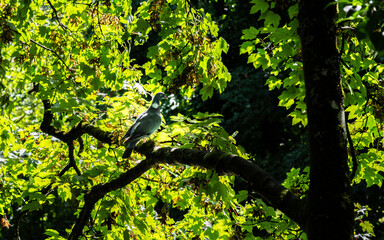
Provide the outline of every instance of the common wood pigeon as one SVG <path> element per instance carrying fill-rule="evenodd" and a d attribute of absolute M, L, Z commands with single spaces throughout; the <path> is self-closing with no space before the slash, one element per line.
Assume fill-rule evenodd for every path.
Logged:
<path fill-rule="evenodd" d="M 164 93 L 160 92 L 153 97 L 151 106 L 147 110 L 140 114 L 136 120 L 123 137 L 122 140 L 126 148 L 125 152 L 123 153 L 122 158 L 127 158 L 131 155 L 132 151 L 135 146 L 142 138 L 150 136 L 153 133 L 159 128 L 162 122 L 160 111 L 160 101 L 164 98 L 166 98 Z"/>

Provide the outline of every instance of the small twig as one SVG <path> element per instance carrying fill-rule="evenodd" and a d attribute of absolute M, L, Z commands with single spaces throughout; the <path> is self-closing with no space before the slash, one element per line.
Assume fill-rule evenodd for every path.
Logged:
<path fill-rule="evenodd" d="M 44 49 L 54 54 L 63 64 L 66 68 L 66 69 L 72 73 L 74 73 L 77 71 L 74 69 L 69 67 L 57 52 L 56 52 L 50 48 L 43 45 L 44 44 L 39 43 L 36 41 L 32 39 L 30 39 L 30 43 L 31 42 Z M 20 35 L 20 34 L 17 30 L 13 30 L 15 33 Z M 22 41 L 19 41 L 22 43 L 27 45 L 29 44 Z"/>
<path fill-rule="evenodd" d="M 52 9 L 54 13 L 56 19 L 59 24 L 63 29 L 64 30 L 66 31 L 70 29 L 69 28 L 61 22 L 58 16 L 58 14 L 55 8 L 51 2 L 49 1 L 51 0 L 47 0 L 48 3 Z"/>
<path fill-rule="evenodd" d="M 344 112 L 345 116 L 346 126 L 346 130 L 348 142 L 350 147 L 350 151 L 351 153 L 353 166 L 352 167 L 352 171 L 350 177 L 351 182 L 354 178 L 356 174 L 358 165 L 356 155 L 355 149 L 353 143 L 349 129 L 347 121 L 348 117 L 348 116 L 347 112 Z"/>
<path fill-rule="evenodd" d="M 99 12 L 99 1 L 96 1 L 96 9 L 98 25 L 99 28 L 101 33 L 105 40 L 105 36 L 102 30 L 100 21 Z"/>
<path fill-rule="evenodd" d="M 168 185 L 169 183 L 161 181 L 162 180 L 156 180 L 141 176 L 142 179 L 152 182 L 164 184 Z"/>
<path fill-rule="evenodd" d="M 356 29 L 356 28 L 348 26 L 341 26 L 340 29 L 343 30 L 350 30 L 355 31 Z"/>
<path fill-rule="evenodd" d="M 51 49 L 39 43 L 32 39 L 30 39 L 31 42 L 48 51 L 52 53 L 61 61 L 68 71 L 72 72 L 73 74 L 76 70 L 69 67 L 61 57 L 58 53 Z"/>

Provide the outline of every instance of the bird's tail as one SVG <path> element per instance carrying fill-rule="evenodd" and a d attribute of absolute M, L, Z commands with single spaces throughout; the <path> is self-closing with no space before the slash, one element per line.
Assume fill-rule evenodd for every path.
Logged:
<path fill-rule="evenodd" d="M 129 158 L 133 150 L 133 149 L 138 141 L 134 141 L 136 142 L 132 142 L 128 144 L 122 156 L 122 158 Z"/>
<path fill-rule="evenodd" d="M 129 158 L 133 150 L 133 147 L 127 147 L 124 152 L 122 156 L 122 158 Z"/>

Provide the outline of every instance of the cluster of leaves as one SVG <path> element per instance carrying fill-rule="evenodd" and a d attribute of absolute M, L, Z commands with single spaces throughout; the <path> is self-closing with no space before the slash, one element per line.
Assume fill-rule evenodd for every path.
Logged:
<path fill-rule="evenodd" d="M 384 8 L 381 2 L 376 0 L 374 1 L 346 1 L 346 5 L 342 8 L 347 15 L 339 20 L 340 22 L 345 21 L 353 21 L 356 25 L 356 36 L 360 39 L 358 40 L 364 41 L 368 44 L 372 44 L 374 49 L 375 48 L 378 52 L 379 57 L 384 55 L 384 34 L 384 19 L 383 21 Z"/>
<path fill-rule="evenodd" d="M 161 239 L 175 237 L 190 239 L 196 236 L 211 238 L 241 237 L 245 239 L 254 239 L 253 231 L 261 231 L 264 239 L 275 239 L 276 236 L 285 236 L 287 229 L 292 237 L 301 235 L 298 227 L 261 201 L 256 199 L 246 204 L 240 204 L 247 196 L 247 191 L 241 191 L 237 195 L 233 189 L 234 177 L 218 176 L 215 172 L 189 167 L 162 166 L 150 170 L 126 188 L 112 192 L 96 204 L 90 224 L 85 230 L 85 236 L 89 237 L 102 236 L 107 239 L 150 238 Z M 77 163 L 83 175 L 78 176 L 75 171 L 70 171 L 60 177 L 55 174 L 66 165 L 65 145 L 44 134 L 26 137 L 24 144 L 16 142 L 9 150 L 6 163 L 2 167 L 2 186 L 1 215 L 14 215 L 7 206 L 13 205 L 22 206 L 22 211 L 36 211 L 59 200 L 62 204 L 66 203 L 81 210 L 83 194 L 89 188 L 121 174 L 128 165 L 137 163 L 143 158 L 134 153 L 136 161 L 116 163 L 123 149 L 107 149 L 88 136 L 83 144 L 89 147 L 77 157 Z M 175 146 L 207 150 L 220 149 L 225 152 L 246 156 L 242 149 L 237 147 L 234 140 L 227 142 L 225 138 L 231 138 L 219 125 L 221 115 L 201 113 L 191 118 L 180 115 L 172 118 L 172 122 L 154 138 L 165 146 Z M 105 118 L 98 120 L 100 126 L 104 123 L 105 128 L 111 131 L 119 125 L 123 116 L 137 114 L 127 109 L 137 108 L 139 113 L 143 107 L 138 95 L 129 93 L 121 97 L 104 97 L 102 102 L 107 102 L 111 107 L 107 109 Z M 53 239 L 63 239 L 64 233 L 54 229 L 46 229 L 45 234 Z M 16 149 L 26 147 L 35 151 L 26 153 L 27 157 L 21 159 Z M 50 185 L 53 189 L 51 195 L 40 191 Z M 13 137 L 23 133 L 14 131 Z M 57 161 L 46 161 L 53 158 Z M 117 133 L 122 129 L 116 129 Z"/>
<path fill-rule="evenodd" d="M 374 230 L 374 225 L 367 220 L 363 220 L 363 218 L 367 217 L 370 210 L 373 210 L 366 206 L 362 206 L 358 203 L 355 204 L 355 209 L 356 215 L 355 220 L 358 221 L 359 228 L 354 236 L 357 239 L 370 239 L 371 236 L 375 237 Z"/>
<path fill-rule="evenodd" d="M 298 23 L 297 15 L 298 13 L 298 5 L 296 4 L 289 6 L 288 11 L 288 20 L 282 21 L 280 15 L 274 12 L 274 8 L 280 7 L 274 2 L 269 2 L 262 0 L 253 0 L 254 4 L 250 12 L 260 14 L 259 20 L 264 22 L 264 26 L 257 28 L 253 27 L 243 30 L 243 34 L 242 38 L 244 41 L 241 46 L 240 54 L 248 53 L 248 63 L 252 63 L 255 68 L 261 68 L 269 73 L 269 77 L 266 82 L 270 90 L 283 87 L 283 90 L 279 98 L 279 105 L 288 109 L 293 108 L 289 114 L 292 118 L 292 124 L 301 124 L 305 127 L 307 123 L 306 114 L 306 106 L 304 102 L 305 93 L 301 59 L 300 45 L 301 45 L 299 37 L 297 33 Z"/>
<path fill-rule="evenodd" d="M 285 187 L 301 197 L 302 198 L 306 197 L 306 194 L 309 189 L 309 167 L 307 167 L 302 170 L 298 168 L 292 168 L 291 171 L 287 173 L 287 177 L 285 180 L 283 184 Z"/>
<path fill-rule="evenodd" d="M 213 90 L 216 89 L 222 92 L 231 78 L 226 67 L 222 63 L 221 58 L 222 52 L 226 53 L 228 50 L 227 42 L 222 38 L 218 36 L 218 26 L 212 22 L 210 14 L 206 13 L 202 10 L 196 10 L 189 5 L 187 1 L 180 4 L 176 8 L 176 2 L 156 1 L 153 3 L 143 3 L 137 11 L 149 12 L 153 13 L 141 19 L 142 24 L 140 24 L 144 32 L 154 31 L 162 39 L 155 45 L 150 47 L 146 55 L 150 60 L 144 64 L 145 74 L 151 78 L 151 83 L 160 83 L 173 93 L 180 91 L 190 97 L 194 91 L 193 87 L 201 82 L 203 85 L 200 92 L 204 101 L 213 95 Z M 162 22 L 161 26 L 153 27 L 147 22 L 154 22 L 153 17 L 157 23 Z"/>
<path fill-rule="evenodd" d="M 338 46 L 340 53 L 342 65 L 340 67 L 345 96 L 345 108 L 348 116 L 347 120 L 353 146 L 350 152 L 354 151 L 357 159 L 358 165 L 358 172 L 354 180 L 355 184 L 365 181 L 368 187 L 374 185 L 381 186 L 383 181 L 384 163 L 382 154 L 383 148 L 383 139 L 382 135 L 383 129 L 383 84 L 382 43 L 383 22 L 382 17 L 382 4 L 378 1 L 351 1 L 347 0 L 331 3 L 338 4 L 340 9 L 338 22 L 339 26 Z M 264 21 L 264 25 L 258 28 L 252 27 L 243 31 L 242 42 L 240 53 L 248 53 L 248 62 L 253 64 L 255 68 L 261 68 L 269 73 L 269 77 L 266 82 L 270 90 L 281 89 L 279 105 L 287 108 L 292 119 L 292 124 L 307 125 L 304 83 L 303 78 L 300 40 L 298 34 L 298 4 L 286 6 L 287 16 L 279 14 L 281 1 L 253 0 L 254 5 L 250 12 L 259 15 L 259 20 Z M 302 189 L 306 184 L 301 183 L 297 185 L 296 181 L 306 181 L 308 176 L 300 177 L 300 169 L 292 169 L 285 183 L 286 187 L 295 189 L 301 194 L 308 188 Z"/>
<path fill-rule="evenodd" d="M 195 10 L 185 1 L 145 1 L 136 8 L 128 1 L 99 1 L 77 2 L 41 0 L 37 1 L 2 1 L 0 10 L 1 38 L 0 88 L 2 109 L 0 118 L 1 130 L 0 216 L 7 224 L 7 217 L 15 223 L 23 213 L 37 211 L 54 204 L 67 204 L 73 209 L 82 209 L 84 192 L 97 184 L 111 180 L 142 158 L 130 163 L 117 161 L 123 150 L 115 145 L 107 146 L 88 136 L 73 145 L 79 153 L 75 158 L 79 173 L 72 168 L 61 175 L 62 170 L 68 165 L 68 145 L 40 131 L 40 126 L 44 112 L 41 100 L 49 100 L 52 106 L 50 110 L 54 114 L 53 127 L 62 131 L 69 130 L 81 121 L 90 122 L 103 130 L 112 132 L 116 139 L 129 127 L 134 116 L 142 112 L 148 104 L 137 91 L 165 90 L 170 92 L 178 90 L 190 98 L 194 86 L 201 84 L 202 88 L 200 92 L 203 99 L 211 97 L 214 89 L 223 91 L 231 77 L 221 60 L 221 54 L 227 51 L 228 47 L 224 39 L 218 36 L 218 28 L 209 15 L 202 10 Z M 203 231 L 206 213 L 213 207 L 226 208 L 221 205 L 235 201 L 230 178 L 216 176 L 208 178 L 203 171 L 191 167 L 181 168 L 162 166 L 147 173 L 128 187 L 111 193 L 97 204 L 89 226 L 84 234 L 115 239 L 122 239 L 139 236 L 144 239 L 156 233 L 159 240 L 168 236 L 192 236 L 210 234 Z M 187 148 L 194 141 L 208 149 L 227 149 L 237 152 L 233 139 L 227 146 L 227 133 L 219 126 L 216 118 L 213 122 L 203 122 L 191 128 L 196 137 L 187 143 L 179 133 L 183 131 L 182 126 L 167 127 L 169 136 L 159 135 L 159 139 L 177 137 Z M 154 211 L 154 206 L 160 200 L 180 209 L 189 209 L 182 222 L 175 221 L 158 211 Z M 163 39 L 146 50 L 147 61 L 143 64 L 136 61 L 133 50 L 148 42 L 152 33 Z M 226 235 L 233 233 L 220 225 L 228 222 L 215 221 L 218 210 L 209 215 L 213 235 Z M 64 228 L 70 229 L 71 223 L 60 229 L 48 229 L 45 234 L 56 239 L 66 235 Z M 210 183 L 204 196 L 200 182 Z M 144 86 L 140 84 L 144 74 L 151 78 Z M 1 236 L 8 237 L 8 233 L 2 231 Z M 207 144 L 214 138 L 215 145 Z M 214 135 L 208 132 L 214 128 Z M 216 194 L 216 187 L 222 190 Z"/>
<path fill-rule="evenodd" d="M 231 136 L 219 125 L 222 120 L 220 114 L 199 113 L 191 117 L 193 118 L 179 114 L 176 116 L 172 116 L 171 119 L 174 123 L 168 125 L 162 133 L 171 138 L 163 140 L 175 143 L 173 145 L 183 148 L 197 149 L 203 151 L 213 151 L 218 150 L 243 157 L 248 158 L 244 150 L 241 146 L 236 146 L 236 142 L 233 136 Z M 161 137 L 160 133 L 157 137 Z"/>
<path fill-rule="evenodd" d="M 63 110 L 83 106 L 89 112 L 93 111 L 92 104 L 82 103 L 83 99 L 96 93 L 103 87 L 114 91 L 126 88 L 125 83 L 132 87 L 145 74 L 152 79 L 146 89 L 157 90 L 160 82 L 171 91 L 181 90 L 191 95 L 193 86 L 202 83 L 201 93 L 204 100 L 212 95 L 214 89 L 223 90 L 230 79 L 230 75 L 220 60 L 222 52 L 226 52 L 228 47 L 224 39 L 218 38 L 218 29 L 207 12 L 193 10 L 185 1 L 161 1 L 143 2 L 134 13 L 130 4 L 122 2 L 102 3 L 98 1 L 89 4 L 71 3 L 64 1 L 45 2 L 41 1 L 27 2 L 22 1 L 10 7 L 5 8 L 3 12 L 10 19 L 5 22 L 19 44 L 7 44 L 2 47 L 3 66 L 9 66 L 4 72 L 12 70 L 12 83 L 22 83 L 25 88 L 31 87 L 31 83 L 38 87 L 39 98 L 53 100 Z M 154 31 L 162 40 L 149 48 L 146 55 L 150 60 L 140 66 L 130 54 L 130 50 L 148 41 L 149 35 Z M 10 85 L 7 80 L 2 80 L 3 87 L 11 93 L 20 87 Z M 10 9 L 17 14 L 10 15 L 7 9 Z M 73 99 L 69 106 L 66 99 Z M 161 22 L 161 29 L 156 27 Z M 52 66 L 51 62 L 57 62 Z"/>
<path fill-rule="evenodd" d="M 188 100 L 199 84 L 202 100 L 211 97 L 214 90 L 223 91 L 231 77 L 220 56 L 228 51 L 228 44 L 219 34 L 219 29 L 209 13 L 193 7 L 189 1 L 167 0 L 144 1 L 137 5 L 127 1 L 89 1 L 84 2 L 57 0 L 18 1 L 2 1 L 0 12 L 0 95 L 1 110 L 0 175 L 0 214 L 3 227 L 9 227 L 7 216 L 15 222 L 26 212 L 36 212 L 47 206 L 65 204 L 79 213 L 84 204 L 84 194 L 95 185 L 105 183 L 121 175 L 128 169 L 142 161 L 143 157 L 135 153 L 131 161 L 119 161 L 124 149 L 116 144 L 135 116 L 144 111 L 148 103 L 139 93 L 147 91 L 162 91 L 179 94 Z M 195 238 L 270 239 L 306 239 L 299 227 L 279 211 L 266 205 L 262 200 L 250 198 L 245 190 L 235 191 L 235 178 L 190 166 L 172 166 L 162 165 L 151 169 L 126 187 L 110 192 L 96 204 L 84 233 L 87 238 L 100 237 L 107 239 L 152 238 L 161 239 L 172 238 L 191 239 Z M 354 183 L 365 181 L 369 186 L 382 184 L 383 160 L 382 151 L 383 109 L 384 103 L 382 78 L 384 67 L 378 61 L 380 56 L 380 38 L 376 33 L 381 31 L 382 20 L 376 17 L 382 10 L 378 4 L 352 0 L 340 2 L 340 34 L 338 44 L 343 64 L 341 68 L 349 126 L 359 165 Z M 280 1 L 252 0 L 253 6 L 250 13 L 258 15 L 262 26 L 244 29 L 240 53 L 249 55 L 248 62 L 268 73 L 267 84 L 270 90 L 280 89 L 279 105 L 288 109 L 293 124 L 307 125 L 300 43 L 298 35 L 298 6 L 296 1 Z M 221 126 L 221 114 L 198 113 L 192 116 L 177 115 L 169 117 L 171 121 L 154 138 L 163 146 L 196 149 L 202 151 L 219 150 L 248 159 L 247 154 Z M 112 133 L 116 141 L 111 145 L 104 145 L 88 135 L 73 143 L 78 153 L 74 158 L 78 171 L 72 168 L 63 172 L 68 164 L 69 145 L 39 131 L 44 112 L 41 100 L 49 100 L 54 114 L 53 127 L 66 132 L 82 121 L 91 123 L 101 129 Z M 303 198 L 308 188 L 308 169 L 293 168 L 283 184 Z M 50 226 L 43 231 L 53 240 L 68 235 L 72 222 L 60 229 Z M 361 226 L 363 231 L 373 234 L 373 225 L 365 220 Z M 2 231 L 0 236 L 8 237 L 7 232 Z M 360 18 L 361 14 L 366 14 L 367 18 Z M 45 216 L 40 221 L 47 221 Z"/>
<path fill-rule="evenodd" d="M 113 239 L 121 239 L 140 236 L 144 239 L 155 235 L 159 239 L 175 236 L 183 236 L 187 239 L 197 236 L 229 236 L 235 234 L 231 227 L 233 223 L 228 214 L 226 220 L 216 214 L 228 210 L 228 206 L 237 205 L 235 194 L 232 188 L 234 178 L 220 177 L 216 174 L 192 167 L 182 167 L 162 166 L 149 171 L 128 187 L 111 193 L 96 205 L 89 228 L 85 230 L 86 235 L 102 236 Z M 61 204 L 68 203 L 74 208 L 81 208 L 83 195 L 86 190 L 95 185 L 110 180 L 124 172 L 125 168 L 143 159 L 135 153 L 136 161 L 118 162 L 118 156 L 122 155 L 123 148 L 106 148 L 90 137 L 84 139 L 85 150 L 76 159 L 81 175 L 72 170 L 61 176 L 56 175 L 67 163 L 65 144 L 40 133 L 26 135 L 30 130 L 38 128 L 38 123 L 20 131 L 12 130 L 13 123 L 4 118 L 4 128 L 2 146 L 6 160 L 1 169 L 1 181 L 2 197 L 0 203 L 1 216 L 12 216 L 20 211 L 35 211 L 52 204 L 59 199 Z M 179 115 L 177 121 L 156 136 L 156 139 L 166 145 L 173 143 L 172 139 L 186 148 L 196 144 L 196 148 L 214 149 L 215 148 L 236 150 L 233 139 L 232 144 L 223 140 L 225 132 L 218 124 L 219 120 L 218 115 L 200 114 L 186 124 Z M 104 118 L 97 120 L 97 124 L 111 131 L 121 132 L 123 128 L 120 124 L 122 118 L 143 111 L 142 101 L 137 94 L 128 93 L 121 97 L 104 97 L 103 102 L 109 104 Z M 64 233 L 50 228 L 44 233 L 56 240 Z M 170 214 L 176 211 L 182 211 L 181 219 L 173 219 Z M 170 206 L 164 209 L 156 207 L 159 200 Z M 48 194 L 41 191 L 49 186 L 53 189 Z M 190 133 L 190 138 L 181 136 L 182 133 Z M 13 205 L 20 206 L 19 210 L 8 207 Z M 16 140 L 23 135 L 25 142 Z M 138 108 L 137 112 L 129 109 Z M 203 138 L 211 138 L 209 142 Z"/>
<path fill-rule="evenodd" d="M 40 131 L 40 125 L 45 111 L 40 100 L 49 100 L 54 117 L 52 126 L 62 131 L 68 131 L 81 121 L 90 122 L 102 130 L 109 131 L 117 140 L 131 124 L 134 117 L 146 109 L 148 103 L 136 92 L 161 90 L 171 92 L 178 91 L 187 98 L 191 96 L 196 85 L 201 84 L 200 94 L 204 100 L 213 95 L 214 88 L 222 92 L 230 78 L 228 71 L 221 61 L 221 54 L 227 52 L 228 46 L 224 39 L 218 36 L 218 28 L 207 12 L 193 9 L 187 1 L 147 1 L 136 8 L 126 1 L 93 1 L 89 3 L 59 1 L 11 1 L 2 9 L 1 74 L 1 100 L 2 104 L 1 133 L 0 213 L 4 227 L 17 224 L 24 214 L 42 211 L 53 206 L 68 206 L 77 216 L 84 205 L 84 194 L 94 186 L 115 178 L 142 160 L 141 156 L 134 154 L 132 161 L 119 161 L 123 150 L 116 145 L 107 146 L 89 136 L 83 137 L 73 144 L 78 154 L 74 157 L 78 172 L 73 168 L 63 172 L 68 164 L 69 145 Z M 87 237 L 102 237 L 106 239 L 151 238 L 163 239 L 180 237 L 184 239 L 201 238 L 244 238 L 253 239 L 261 231 L 271 239 L 284 235 L 289 231 L 292 239 L 298 234 L 298 227 L 259 200 L 245 201 L 247 191 L 236 193 L 233 189 L 235 177 L 219 176 L 214 172 L 187 166 L 159 166 L 147 172 L 127 187 L 111 192 L 96 204 L 83 234 Z M 171 117 L 172 122 L 154 138 L 164 146 L 174 146 L 208 151 L 218 150 L 248 158 L 243 148 L 236 146 L 235 139 L 220 127 L 221 116 L 216 114 L 199 113 L 191 117 L 180 115 Z M 69 234 L 73 222 L 68 221 L 64 226 L 59 227 L 52 224 L 35 231 L 39 238 L 61 239 Z M 148 59 L 142 63 L 134 59 L 140 57 L 130 54 L 143 45 L 149 44 L 153 37 L 161 37 L 160 41 L 150 45 L 145 55 Z M 33 221 L 47 222 L 47 214 Z M 2 237 L 11 237 L 6 230 L 1 232 Z M 54 211 L 49 216 L 60 215 Z M 22 237 L 29 233 L 21 231 Z M 276 224 L 282 221 L 287 224 Z"/>

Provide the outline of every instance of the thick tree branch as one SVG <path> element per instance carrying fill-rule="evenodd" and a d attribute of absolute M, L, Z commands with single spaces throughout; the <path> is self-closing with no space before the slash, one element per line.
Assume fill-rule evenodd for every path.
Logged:
<path fill-rule="evenodd" d="M 187 149 L 151 147 L 151 142 L 136 146 L 135 150 L 144 155 L 149 159 L 155 159 L 159 163 L 165 163 L 173 165 L 178 165 L 183 164 L 201 167 L 214 170 L 219 174 L 230 175 L 235 175 L 242 178 L 252 186 L 253 190 L 262 196 L 274 206 L 282 211 L 293 220 L 300 225 L 304 226 L 303 206 L 304 199 L 302 200 L 280 184 L 274 178 L 251 161 L 234 155 L 230 155 L 222 152 L 209 152 Z"/>
<path fill-rule="evenodd" d="M 286 213 L 289 217 L 300 225 L 304 225 L 304 205 L 302 200 L 282 186 L 266 172 L 250 161 L 234 155 L 229 155 L 222 152 L 209 152 L 187 149 L 169 148 L 171 147 L 163 148 L 155 147 L 153 142 L 149 141 L 136 147 L 135 150 L 146 156 L 146 160 L 144 160 L 134 167 L 108 183 L 98 185 L 92 188 L 89 192 L 84 195 L 85 203 L 83 208 L 70 235 L 69 239 L 72 240 L 78 239 L 82 234 L 84 227 L 88 221 L 93 208 L 97 201 L 99 200 L 109 192 L 126 186 L 151 168 L 163 163 L 174 165 L 178 165 L 182 164 L 201 167 L 214 170 L 220 174 L 233 175 L 239 176 L 248 182 L 252 186 L 254 190 L 260 194 L 274 206 Z"/>
<path fill-rule="evenodd" d="M 79 144 L 79 149 L 78 153 L 79 157 L 80 155 L 84 150 L 84 143 L 82 138 L 80 135 L 80 138 L 79 136 L 77 140 Z"/>

